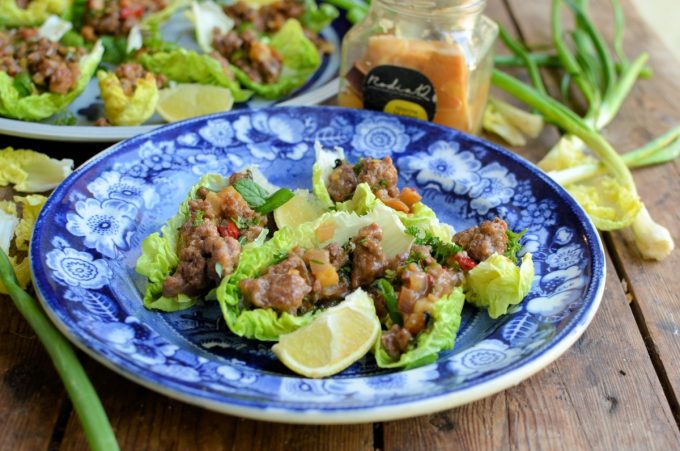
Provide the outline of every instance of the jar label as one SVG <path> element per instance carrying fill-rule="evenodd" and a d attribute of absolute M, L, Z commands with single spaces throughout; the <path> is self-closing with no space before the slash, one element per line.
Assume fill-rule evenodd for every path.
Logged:
<path fill-rule="evenodd" d="M 436 112 L 436 95 L 433 83 L 422 73 L 412 69 L 390 65 L 382 65 L 376 67 L 367 73 L 363 82 L 363 92 L 364 108 L 426 120 L 432 120 Z"/>

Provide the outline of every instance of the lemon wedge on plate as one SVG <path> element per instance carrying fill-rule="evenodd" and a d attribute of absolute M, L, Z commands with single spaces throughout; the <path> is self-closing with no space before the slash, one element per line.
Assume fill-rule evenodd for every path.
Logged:
<path fill-rule="evenodd" d="M 273 215 L 277 226 L 280 229 L 286 226 L 291 227 L 295 227 L 301 224 L 315 220 L 322 216 L 325 211 L 323 207 L 319 204 L 315 197 L 307 190 L 301 189 L 294 190 L 294 197 L 273 211 Z"/>
<path fill-rule="evenodd" d="M 158 103 L 156 109 L 159 115 L 168 122 L 173 122 L 193 117 L 231 110 L 234 102 L 233 96 L 230 90 L 226 88 L 217 86 L 196 84 L 179 84 L 174 87 L 160 90 Z"/>
<path fill-rule="evenodd" d="M 310 323 L 291 333 L 282 335 L 272 349 L 275 355 L 291 370 L 306 377 L 319 378 L 335 374 L 343 370 L 362 357 L 372 348 L 379 337 L 381 328 L 371 297 L 361 289 L 357 289 L 338 305 L 330 308 L 319 315 Z"/>

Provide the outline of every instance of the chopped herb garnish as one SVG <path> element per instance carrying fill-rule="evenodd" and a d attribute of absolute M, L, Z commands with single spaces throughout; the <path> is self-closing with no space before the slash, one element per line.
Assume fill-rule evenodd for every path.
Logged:
<path fill-rule="evenodd" d="M 391 269 L 386 269 L 388 270 L 385 270 L 384 278 L 390 282 L 394 281 L 394 278 L 395 280 L 397 274 L 396 271 L 395 271 Z"/>
<path fill-rule="evenodd" d="M 429 246 L 431 249 L 432 255 L 439 264 L 446 264 L 448 257 L 449 257 L 463 250 L 461 247 L 454 243 L 448 243 L 443 241 L 429 232 L 423 231 L 414 226 L 409 226 L 406 230 L 407 233 L 415 237 L 415 243 L 419 245 Z"/>
<path fill-rule="evenodd" d="M 288 253 L 283 251 L 279 251 L 274 254 L 274 260 L 273 264 L 276 264 L 281 262 L 287 259 L 288 257 Z"/>
<path fill-rule="evenodd" d="M 520 250 L 522 246 L 521 243 L 521 238 L 526 234 L 527 230 L 526 228 L 520 232 L 514 232 L 509 229 L 506 230 L 506 234 L 508 238 L 508 241 L 506 251 L 504 254 L 507 258 L 511 259 L 513 262 L 517 263 L 517 254 Z"/>
<path fill-rule="evenodd" d="M 193 223 L 193 227 L 197 227 L 203 224 L 204 220 L 204 211 L 202 210 L 197 210 L 194 216 Z"/>
<path fill-rule="evenodd" d="M 248 242 L 247 238 L 243 235 L 238 238 L 239 245 L 240 244 L 242 246 L 246 245 Z"/>
<path fill-rule="evenodd" d="M 280 189 L 271 195 L 266 190 L 250 179 L 245 178 L 236 181 L 233 185 L 236 190 L 244 199 L 250 208 L 261 214 L 267 214 L 284 204 L 294 196 L 293 192 L 285 188 Z"/>
<path fill-rule="evenodd" d="M 35 88 L 31 78 L 28 72 L 21 72 L 15 76 L 12 83 L 14 88 L 18 91 L 20 97 L 28 96 L 32 94 Z"/>
<path fill-rule="evenodd" d="M 220 277 L 222 277 L 223 271 L 223 267 L 220 263 L 216 263 L 215 266 L 215 270 L 216 274 Z"/>
<path fill-rule="evenodd" d="M 417 251 L 413 251 L 413 253 L 412 251 L 407 259 L 406 258 L 405 264 L 416 263 L 414 264 L 420 265 L 421 261 L 425 259 L 425 256 L 421 253 Z"/>
<path fill-rule="evenodd" d="M 341 159 L 337 159 L 335 160 L 334 169 L 335 169 L 341 166 L 343 162 Z"/>
<path fill-rule="evenodd" d="M 349 278 L 351 275 L 352 269 L 350 265 L 348 264 L 344 266 L 342 266 L 339 270 L 340 274 L 345 276 Z"/>
<path fill-rule="evenodd" d="M 355 173 L 355 174 L 359 175 L 363 168 L 363 159 L 359 159 L 355 165 L 354 165 L 353 169 Z"/>
<path fill-rule="evenodd" d="M 397 300 L 394 289 L 390 282 L 383 278 L 377 280 L 377 286 L 384 300 L 390 317 L 393 323 L 397 324 L 401 326 L 403 322 L 400 314 L 397 307 Z"/>
<path fill-rule="evenodd" d="M 322 261 L 315 259 L 310 259 L 310 263 L 316 264 L 319 265 L 323 265 L 326 264 Z"/>
<path fill-rule="evenodd" d="M 384 188 L 387 187 L 388 184 L 386 179 L 380 179 L 379 182 L 379 186 Z"/>

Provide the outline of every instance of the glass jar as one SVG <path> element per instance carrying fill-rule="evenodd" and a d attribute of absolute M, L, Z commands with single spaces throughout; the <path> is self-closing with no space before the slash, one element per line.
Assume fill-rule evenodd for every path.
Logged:
<path fill-rule="evenodd" d="M 487 0 L 373 0 L 368 15 L 345 35 L 342 45 L 341 80 L 338 101 L 341 106 L 383 111 L 431 121 L 464 131 L 475 133 L 479 132 L 489 89 L 491 71 L 493 67 L 493 45 L 498 33 L 498 26 L 482 13 Z"/>

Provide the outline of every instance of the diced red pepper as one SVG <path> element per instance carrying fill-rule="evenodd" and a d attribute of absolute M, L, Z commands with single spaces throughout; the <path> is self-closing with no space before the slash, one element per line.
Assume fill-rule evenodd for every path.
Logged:
<path fill-rule="evenodd" d="M 131 17 L 135 17 L 139 18 L 143 16 L 144 12 L 143 6 L 135 5 L 133 6 L 125 7 L 120 10 L 120 17 L 123 19 L 127 19 Z"/>
<path fill-rule="evenodd" d="M 466 255 L 462 253 L 458 253 L 453 257 L 463 271 L 468 271 L 478 265 L 473 259 Z"/>
<path fill-rule="evenodd" d="M 228 236 L 238 240 L 239 236 L 239 229 L 233 221 L 229 221 L 226 226 L 217 226 L 218 232 L 223 238 Z"/>

